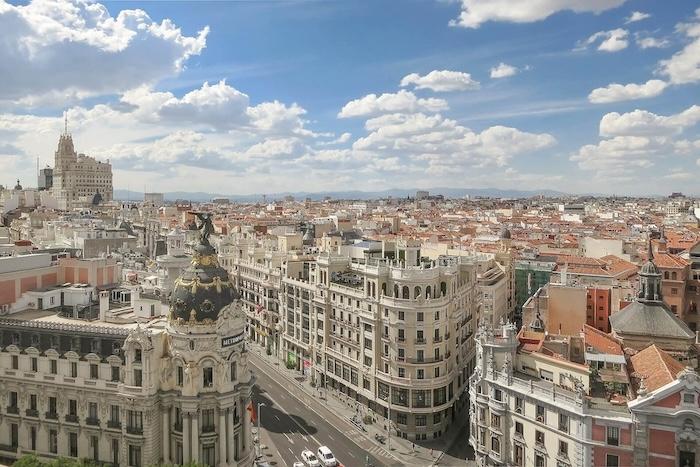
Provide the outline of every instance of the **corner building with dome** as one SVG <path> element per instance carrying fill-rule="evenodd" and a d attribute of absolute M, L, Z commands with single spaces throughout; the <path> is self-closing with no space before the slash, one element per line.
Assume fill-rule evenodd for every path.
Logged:
<path fill-rule="evenodd" d="M 107 465 L 139 467 L 160 464 L 184 464 L 191 462 L 220 467 L 250 465 L 252 458 L 251 422 L 246 410 L 250 402 L 253 379 L 248 367 L 244 335 L 245 318 L 235 289 L 226 271 L 219 266 L 216 252 L 203 233 L 190 264 L 175 281 L 170 299 L 168 315 L 149 320 L 122 313 L 118 317 L 110 311 L 109 292 L 99 292 L 100 317 L 91 321 L 74 318 L 72 314 L 42 310 L 24 311 L 0 317 L 0 463 L 8 464 L 26 454 L 34 454 L 43 459 L 63 457 L 96 461 Z"/>

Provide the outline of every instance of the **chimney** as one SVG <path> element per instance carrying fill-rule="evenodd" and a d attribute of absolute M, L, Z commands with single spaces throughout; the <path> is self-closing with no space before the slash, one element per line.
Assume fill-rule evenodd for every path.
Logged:
<path fill-rule="evenodd" d="M 99 296 L 99 317 L 100 321 L 105 322 L 106 320 L 107 311 L 109 310 L 109 291 L 100 291 Z"/>

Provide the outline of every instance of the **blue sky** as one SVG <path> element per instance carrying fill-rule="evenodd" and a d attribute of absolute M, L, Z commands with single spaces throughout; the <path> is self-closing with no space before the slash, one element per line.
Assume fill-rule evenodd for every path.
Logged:
<path fill-rule="evenodd" d="M 51 164 L 65 108 L 78 150 L 113 162 L 116 188 L 247 193 L 391 188 L 482 187 L 560 190 L 573 193 L 660 194 L 678 191 L 697 194 L 700 171 L 700 11 L 695 3 L 610 0 L 528 2 L 523 0 L 403 1 L 58 2 L 4 3 L 0 0 L 0 27 L 6 40 L 0 48 L 0 183 L 9 184 L 15 176 L 35 184 L 35 163 Z"/>

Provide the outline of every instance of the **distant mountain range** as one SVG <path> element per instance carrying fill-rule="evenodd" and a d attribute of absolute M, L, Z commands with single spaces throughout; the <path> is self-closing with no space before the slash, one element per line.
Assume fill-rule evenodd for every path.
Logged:
<path fill-rule="evenodd" d="M 266 194 L 239 195 L 201 192 L 163 192 L 166 201 L 187 200 L 198 202 L 205 202 L 210 201 L 214 198 L 226 198 L 238 202 L 260 202 L 264 199 L 268 201 L 281 200 L 287 196 L 292 196 L 297 200 L 303 200 L 307 198 L 314 200 L 322 200 L 327 197 L 334 199 L 359 200 L 377 199 L 390 197 L 397 198 L 413 197 L 419 189 L 398 189 L 394 188 L 381 191 L 346 191 L 304 192 L 285 192 Z M 505 190 L 493 188 L 433 188 L 425 190 L 432 195 L 442 195 L 447 198 L 480 197 L 509 198 L 524 198 L 536 196 L 557 197 L 566 195 L 566 193 L 550 190 Z M 143 200 L 143 193 L 120 189 L 114 189 L 114 199 L 123 200 L 139 201 Z"/>

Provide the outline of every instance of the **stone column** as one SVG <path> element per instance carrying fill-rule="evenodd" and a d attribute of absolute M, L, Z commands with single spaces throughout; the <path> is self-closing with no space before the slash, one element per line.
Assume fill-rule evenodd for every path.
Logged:
<path fill-rule="evenodd" d="M 196 412 L 192 414 L 191 440 L 191 459 L 193 463 L 199 463 L 199 426 L 198 413 Z"/>
<path fill-rule="evenodd" d="M 183 453 L 183 458 L 182 460 L 183 464 L 187 463 L 191 460 L 190 451 L 191 453 L 190 444 L 191 440 L 190 431 L 190 413 L 183 413 L 183 428 L 182 426 L 183 433 L 182 437 Z"/>
<path fill-rule="evenodd" d="M 227 455 L 229 465 L 234 465 L 234 452 L 235 454 L 234 437 L 235 425 L 233 416 L 234 412 L 232 408 L 228 408 L 226 416 L 227 424 L 227 438 L 226 442 L 227 446 L 228 456 Z"/>
<path fill-rule="evenodd" d="M 170 461 L 170 418 L 171 410 L 168 406 L 161 412 L 162 422 L 162 451 L 163 462 L 167 465 Z"/>
<path fill-rule="evenodd" d="M 219 408 L 219 428 L 218 432 L 219 454 L 220 458 L 218 464 L 223 466 L 227 465 L 227 420 L 226 413 L 228 409 Z"/>

